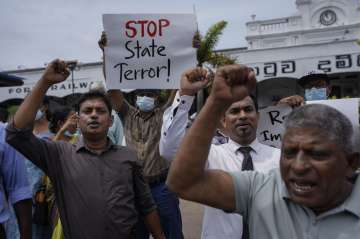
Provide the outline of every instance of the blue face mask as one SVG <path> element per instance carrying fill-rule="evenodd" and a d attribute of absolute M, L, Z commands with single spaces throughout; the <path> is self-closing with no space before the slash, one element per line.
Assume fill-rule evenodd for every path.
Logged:
<path fill-rule="evenodd" d="M 324 88 L 313 88 L 311 89 L 306 89 L 305 92 L 305 98 L 307 101 L 322 100 L 327 100 L 327 95 L 326 90 L 328 89 Z"/>
<path fill-rule="evenodd" d="M 43 117 L 44 113 L 40 110 L 38 110 L 35 117 L 35 121 L 37 121 L 41 119 Z"/>
<path fill-rule="evenodd" d="M 75 134 L 76 133 L 72 133 L 68 130 L 67 129 L 64 133 L 65 136 L 69 137 L 73 137 Z"/>
<path fill-rule="evenodd" d="M 141 111 L 148 112 L 154 109 L 155 105 L 155 99 L 150 97 L 144 96 L 137 96 L 136 104 Z"/>

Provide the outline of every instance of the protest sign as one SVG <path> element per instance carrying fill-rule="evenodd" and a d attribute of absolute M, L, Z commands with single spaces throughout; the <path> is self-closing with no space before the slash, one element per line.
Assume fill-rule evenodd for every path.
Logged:
<path fill-rule="evenodd" d="M 194 14 L 103 14 L 103 21 L 104 29 L 107 35 L 108 42 L 105 48 L 105 59 L 106 63 L 105 68 L 107 89 L 175 89 L 179 88 L 181 75 L 185 70 L 196 66 L 196 49 L 192 48 L 192 40 L 196 30 L 196 20 Z"/>
<path fill-rule="evenodd" d="M 290 107 L 284 106 L 270 106 L 259 111 L 260 116 L 258 125 L 257 136 L 258 139 L 261 143 L 279 148 L 281 147 L 282 135 L 284 131 L 284 123 L 286 116 L 290 114 L 292 110 Z M 352 124 L 354 129 L 354 141 L 356 145 L 360 145 L 359 115 L 359 98 L 354 98 L 352 99 L 324 100 L 318 101 L 307 101 L 306 104 L 324 104 L 334 108 L 338 110 L 346 116 L 348 117 Z M 360 150 L 358 146 L 356 150 Z"/>
<path fill-rule="evenodd" d="M 259 120 L 257 132 L 257 137 L 260 143 L 279 148 L 281 147 L 281 143 L 282 135 L 284 131 L 284 122 L 287 116 L 292 110 L 292 108 L 288 106 L 270 106 L 259 111 Z"/>

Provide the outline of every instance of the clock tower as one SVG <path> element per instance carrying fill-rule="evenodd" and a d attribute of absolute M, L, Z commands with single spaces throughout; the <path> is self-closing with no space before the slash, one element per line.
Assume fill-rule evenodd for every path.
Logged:
<path fill-rule="evenodd" d="M 303 27 L 306 29 L 322 28 L 333 27 L 337 27 L 341 26 L 354 24 L 359 22 L 360 0 L 296 0 L 297 10 L 298 8 L 298 14 L 302 16 L 303 22 Z"/>

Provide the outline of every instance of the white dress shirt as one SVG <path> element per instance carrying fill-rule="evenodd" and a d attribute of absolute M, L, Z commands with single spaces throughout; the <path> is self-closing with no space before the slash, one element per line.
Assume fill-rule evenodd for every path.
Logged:
<path fill-rule="evenodd" d="M 238 214 L 228 214 L 221 210 L 205 206 L 202 231 L 202 239 L 213 239 L 223 238 L 236 239 L 241 239 L 242 233 L 242 217 Z M 228 143 L 220 145 L 212 145 L 209 153 L 207 167 L 210 169 L 219 169 L 230 172 L 237 171 L 241 171 L 242 168 L 243 154 L 237 151 L 242 145 L 239 144 L 230 139 Z M 279 166 L 280 150 L 260 143 L 255 139 L 249 146 L 253 149 L 250 153 L 253 161 L 254 170 L 267 173 L 270 170 Z"/>
<path fill-rule="evenodd" d="M 177 92 L 172 105 L 165 110 L 163 117 L 163 122 L 161 130 L 161 136 L 159 146 L 160 155 L 164 158 L 168 160 L 172 160 L 176 153 L 184 136 L 186 129 L 189 124 L 189 112 L 191 107 L 194 100 L 194 96 L 180 96 L 178 91 Z"/>
<path fill-rule="evenodd" d="M 166 110 L 163 117 L 162 133 L 160 143 L 160 154 L 165 158 L 169 160 L 173 159 L 179 146 L 181 141 L 184 136 L 188 122 L 188 113 L 194 98 L 190 96 L 180 96 L 177 94 L 171 107 Z M 238 214 L 230 214 L 215 208 L 205 206 L 201 239 L 218 239 L 222 238 L 231 239 L 241 239 L 242 233 L 242 217 Z M 235 142 L 230 139 L 228 143 L 217 145 L 212 145 L 209 153 L 207 165 L 207 169 L 218 169 L 230 172 L 237 171 L 241 171 L 242 166 L 243 156 L 238 150 L 242 145 Z M 263 172 L 267 172 L 274 168 L 278 167 L 280 156 L 280 150 L 260 143 L 255 139 L 249 146 L 253 149 L 250 153 L 253 161 L 254 170 Z"/>

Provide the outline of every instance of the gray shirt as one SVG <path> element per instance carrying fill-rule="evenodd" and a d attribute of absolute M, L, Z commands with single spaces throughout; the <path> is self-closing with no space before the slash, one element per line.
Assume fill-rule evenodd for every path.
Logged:
<path fill-rule="evenodd" d="M 7 142 L 24 155 L 49 176 L 53 184 L 65 236 L 68 239 L 77 239 L 81 238 L 92 239 L 132 238 L 137 221 L 139 212 L 144 215 L 156 209 L 149 190 L 142 176 L 142 169 L 138 162 L 135 152 L 131 151 L 125 147 L 114 145 L 110 139 L 106 150 L 100 155 L 93 153 L 84 145 L 82 138 L 74 145 L 64 142 L 55 142 L 39 139 L 33 135 L 31 129 L 17 130 L 12 124 L 7 127 Z"/>
<path fill-rule="evenodd" d="M 251 238 L 272 239 L 310 239 L 314 238 L 319 239 L 350 239 L 359 238 L 360 234 L 360 178 L 356 181 L 351 194 L 343 204 L 331 210 L 317 216 L 308 208 L 295 203 L 291 201 L 284 183 L 281 178 L 279 169 L 274 169 L 268 174 L 264 174 L 257 172 L 241 172 L 231 173 L 235 184 L 236 212 L 243 215 L 249 223 Z"/>

